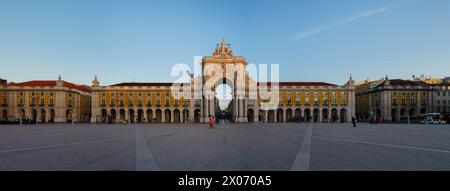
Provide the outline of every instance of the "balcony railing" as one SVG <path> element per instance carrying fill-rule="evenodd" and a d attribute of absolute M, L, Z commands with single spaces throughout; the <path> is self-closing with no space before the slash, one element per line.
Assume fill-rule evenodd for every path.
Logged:
<path fill-rule="evenodd" d="M 9 105 L 7 104 L 3 104 L 0 106 L 6 107 Z"/>
<path fill-rule="evenodd" d="M 25 105 L 23 104 L 17 104 L 18 107 L 23 107 Z M 3 106 L 3 105 L 2 104 L 2 106 Z"/>
<path fill-rule="evenodd" d="M 151 107 L 152 106 L 151 103 L 147 103 L 146 105 L 147 107 Z"/>
<path fill-rule="evenodd" d="M 44 104 L 39 104 L 39 107 L 44 107 L 46 105 Z"/>
<path fill-rule="evenodd" d="M 100 107 L 106 107 L 106 104 L 100 104 Z"/>
<path fill-rule="evenodd" d="M 35 104 L 30 104 L 30 107 L 35 107 L 37 105 Z"/>

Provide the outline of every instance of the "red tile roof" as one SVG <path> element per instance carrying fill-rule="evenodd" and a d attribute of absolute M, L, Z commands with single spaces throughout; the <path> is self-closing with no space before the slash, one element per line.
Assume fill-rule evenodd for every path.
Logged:
<path fill-rule="evenodd" d="M 324 82 L 278 82 L 278 85 L 281 86 L 337 86 L 337 85 Z M 270 82 L 269 81 L 266 85 L 270 86 Z M 263 82 L 258 82 L 258 86 L 259 85 Z"/>
<path fill-rule="evenodd" d="M 182 83 L 178 83 L 162 82 L 130 82 L 122 82 L 124 83 L 120 83 L 111 85 L 112 86 L 172 86 L 174 84 L 180 84 Z M 190 86 L 189 85 L 189 83 L 183 83 L 182 85 Z"/>
<path fill-rule="evenodd" d="M 33 80 L 35 81 L 31 81 L 16 83 L 11 83 L 7 86 L 47 86 L 51 87 L 56 86 L 56 80 Z M 87 86 L 82 85 L 78 85 L 65 81 L 63 81 L 63 86 L 69 88 L 79 90 L 85 92 L 89 92 L 90 90 L 91 89 Z"/>

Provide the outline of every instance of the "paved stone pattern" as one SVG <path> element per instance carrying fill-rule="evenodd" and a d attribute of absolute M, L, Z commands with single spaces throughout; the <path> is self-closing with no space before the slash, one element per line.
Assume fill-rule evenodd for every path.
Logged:
<path fill-rule="evenodd" d="M 45 124 L 20 126 L 0 125 L 0 170 L 96 170 L 100 171 L 123 170 L 227 170 L 279 170 L 283 171 L 300 169 L 309 170 L 450 170 L 450 125 L 434 125 L 380 124 L 376 125 L 361 123 L 355 129 L 349 123 L 286 123 L 280 124 L 257 123 L 253 124 L 220 124 L 216 129 L 208 129 L 207 124 Z M 309 154 L 309 158 L 302 156 Z"/>

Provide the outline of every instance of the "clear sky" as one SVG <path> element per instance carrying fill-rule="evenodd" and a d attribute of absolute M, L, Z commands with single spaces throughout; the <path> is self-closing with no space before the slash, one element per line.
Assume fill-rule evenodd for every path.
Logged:
<path fill-rule="evenodd" d="M 414 75 L 450 76 L 450 0 L 313 0 L 309 1 L 231 0 L 163 0 L 108 0 L 0 0 L 0 77 L 16 82 L 37 79 L 56 79 L 60 73 L 66 81 L 89 84 L 96 74 L 103 85 L 127 81 L 171 81 L 176 78 L 170 76 L 172 65 L 179 63 L 193 65 L 193 57 L 210 55 L 219 41 L 224 38 L 230 43 L 235 54 L 245 56 L 251 64 L 280 64 L 280 81 L 324 81 L 343 85 L 350 74 L 358 81 L 368 78 L 377 79 L 387 74 L 392 78 L 409 78 Z"/>

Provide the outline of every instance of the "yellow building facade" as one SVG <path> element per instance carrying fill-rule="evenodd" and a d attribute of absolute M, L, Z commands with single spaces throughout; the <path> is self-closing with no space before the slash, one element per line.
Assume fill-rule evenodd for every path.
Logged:
<path fill-rule="evenodd" d="M 2 120 L 12 121 L 29 120 L 35 123 L 64 122 L 88 122 L 90 117 L 91 105 L 91 101 L 90 88 L 87 86 L 76 85 L 69 82 L 63 81 L 60 76 L 58 80 L 40 80 L 15 83 L 9 83 L 0 87 L 1 111 Z"/>
<path fill-rule="evenodd" d="M 285 122 L 302 120 L 309 122 L 348 122 L 355 113 L 355 92 L 354 81 L 350 78 L 348 82 L 341 86 L 323 82 L 280 82 L 272 84 L 258 83 L 250 78 L 246 72 L 247 62 L 243 56 L 234 56 L 230 46 L 223 39 L 211 56 L 204 56 L 201 62 L 202 68 L 201 76 L 191 78 L 190 82 L 182 85 L 185 91 L 180 95 L 174 96 L 171 91 L 172 83 L 142 83 L 133 82 L 102 86 L 96 76 L 93 81 L 91 89 L 92 95 L 92 113 L 91 122 L 100 122 L 125 123 L 144 122 L 148 123 L 155 122 L 177 123 L 186 122 L 207 122 L 211 116 L 219 118 L 227 112 L 228 120 L 235 122 Z M 205 93 L 205 89 L 215 90 L 217 86 L 225 83 L 232 88 L 232 99 L 226 111 L 220 111 L 217 97 Z M 275 102 L 271 108 L 262 107 L 267 97 L 271 97 Z M 213 68 L 212 73 L 220 71 L 224 76 L 207 75 L 207 68 Z M 259 91 L 263 89 L 270 89 L 276 87 L 276 95 L 271 91 Z M 252 97 L 252 91 L 256 91 L 256 96 Z M 237 77 L 242 74 L 241 82 Z M 226 71 L 232 68 L 232 72 Z"/>
<path fill-rule="evenodd" d="M 189 82 L 181 84 L 154 82 L 127 82 L 105 86 L 100 84 L 99 80 L 95 76 L 91 86 L 76 85 L 62 80 L 34 81 L 15 83 L 0 83 L 0 119 L 12 121 L 20 119 L 28 119 L 38 123 L 57 122 L 127 123 L 164 123 L 207 122 L 211 116 L 235 122 L 290 122 L 294 121 L 317 122 L 349 122 L 355 115 L 355 84 L 351 77 L 345 85 L 339 85 L 323 82 L 293 82 L 259 83 L 248 75 L 246 68 L 248 66 L 246 58 L 242 56 L 235 56 L 229 44 L 223 40 L 217 46 L 212 55 L 203 57 L 200 64 L 202 69 L 200 76 L 192 76 Z M 232 98 L 226 110 L 220 109 L 218 99 L 214 93 L 217 87 L 224 84 L 229 85 L 232 90 Z M 207 68 L 212 69 L 211 73 L 223 73 L 223 76 L 209 75 Z M 172 91 L 173 86 L 181 87 L 183 91 Z M 213 90 L 211 94 L 203 90 Z"/>
<path fill-rule="evenodd" d="M 356 86 L 356 115 L 359 120 L 363 120 L 378 119 L 382 121 L 400 122 L 403 121 L 416 121 L 420 119 L 420 114 L 424 114 L 429 112 L 433 112 L 434 89 L 430 86 L 423 82 L 419 81 L 396 79 L 390 79 L 387 77 L 379 80 L 371 81 L 366 81 Z"/>
<path fill-rule="evenodd" d="M 349 122 L 354 114 L 354 96 L 355 90 L 352 84 L 354 82 L 350 79 L 348 83 L 342 86 L 332 84 L 323 82 L 279 82 L 279 95 L 274 98 L 278 104 L 277 109 L 273 110 L 259 110 L 259 121 L 266 122 L 289 122 L 300 118 L 304 121 L 309 122 Z M 261 105 L 261 103 L 267 95 L 261 95 L 258 92 L 258 104 Z M 259 84 L 259 86 L 264 86 L 264 84 Z"/>
<path fill-rule="evenodd" d="M 111 122 L 115 123 L 120 122 L 128 122 L 133 123 L 137 122 L 141 123 L 146 122 L 184 122 L 188 120 L 190 108 L 190 99 L 185 99 L 182 95 L 180 99 L 175 99 L 170 90 L 172 83 L 122 83 L 103 87 L 99 86 L 97 79 L 95 79 L 91 90 L 92 94 L 92 113 L 91 122 Z"/>

